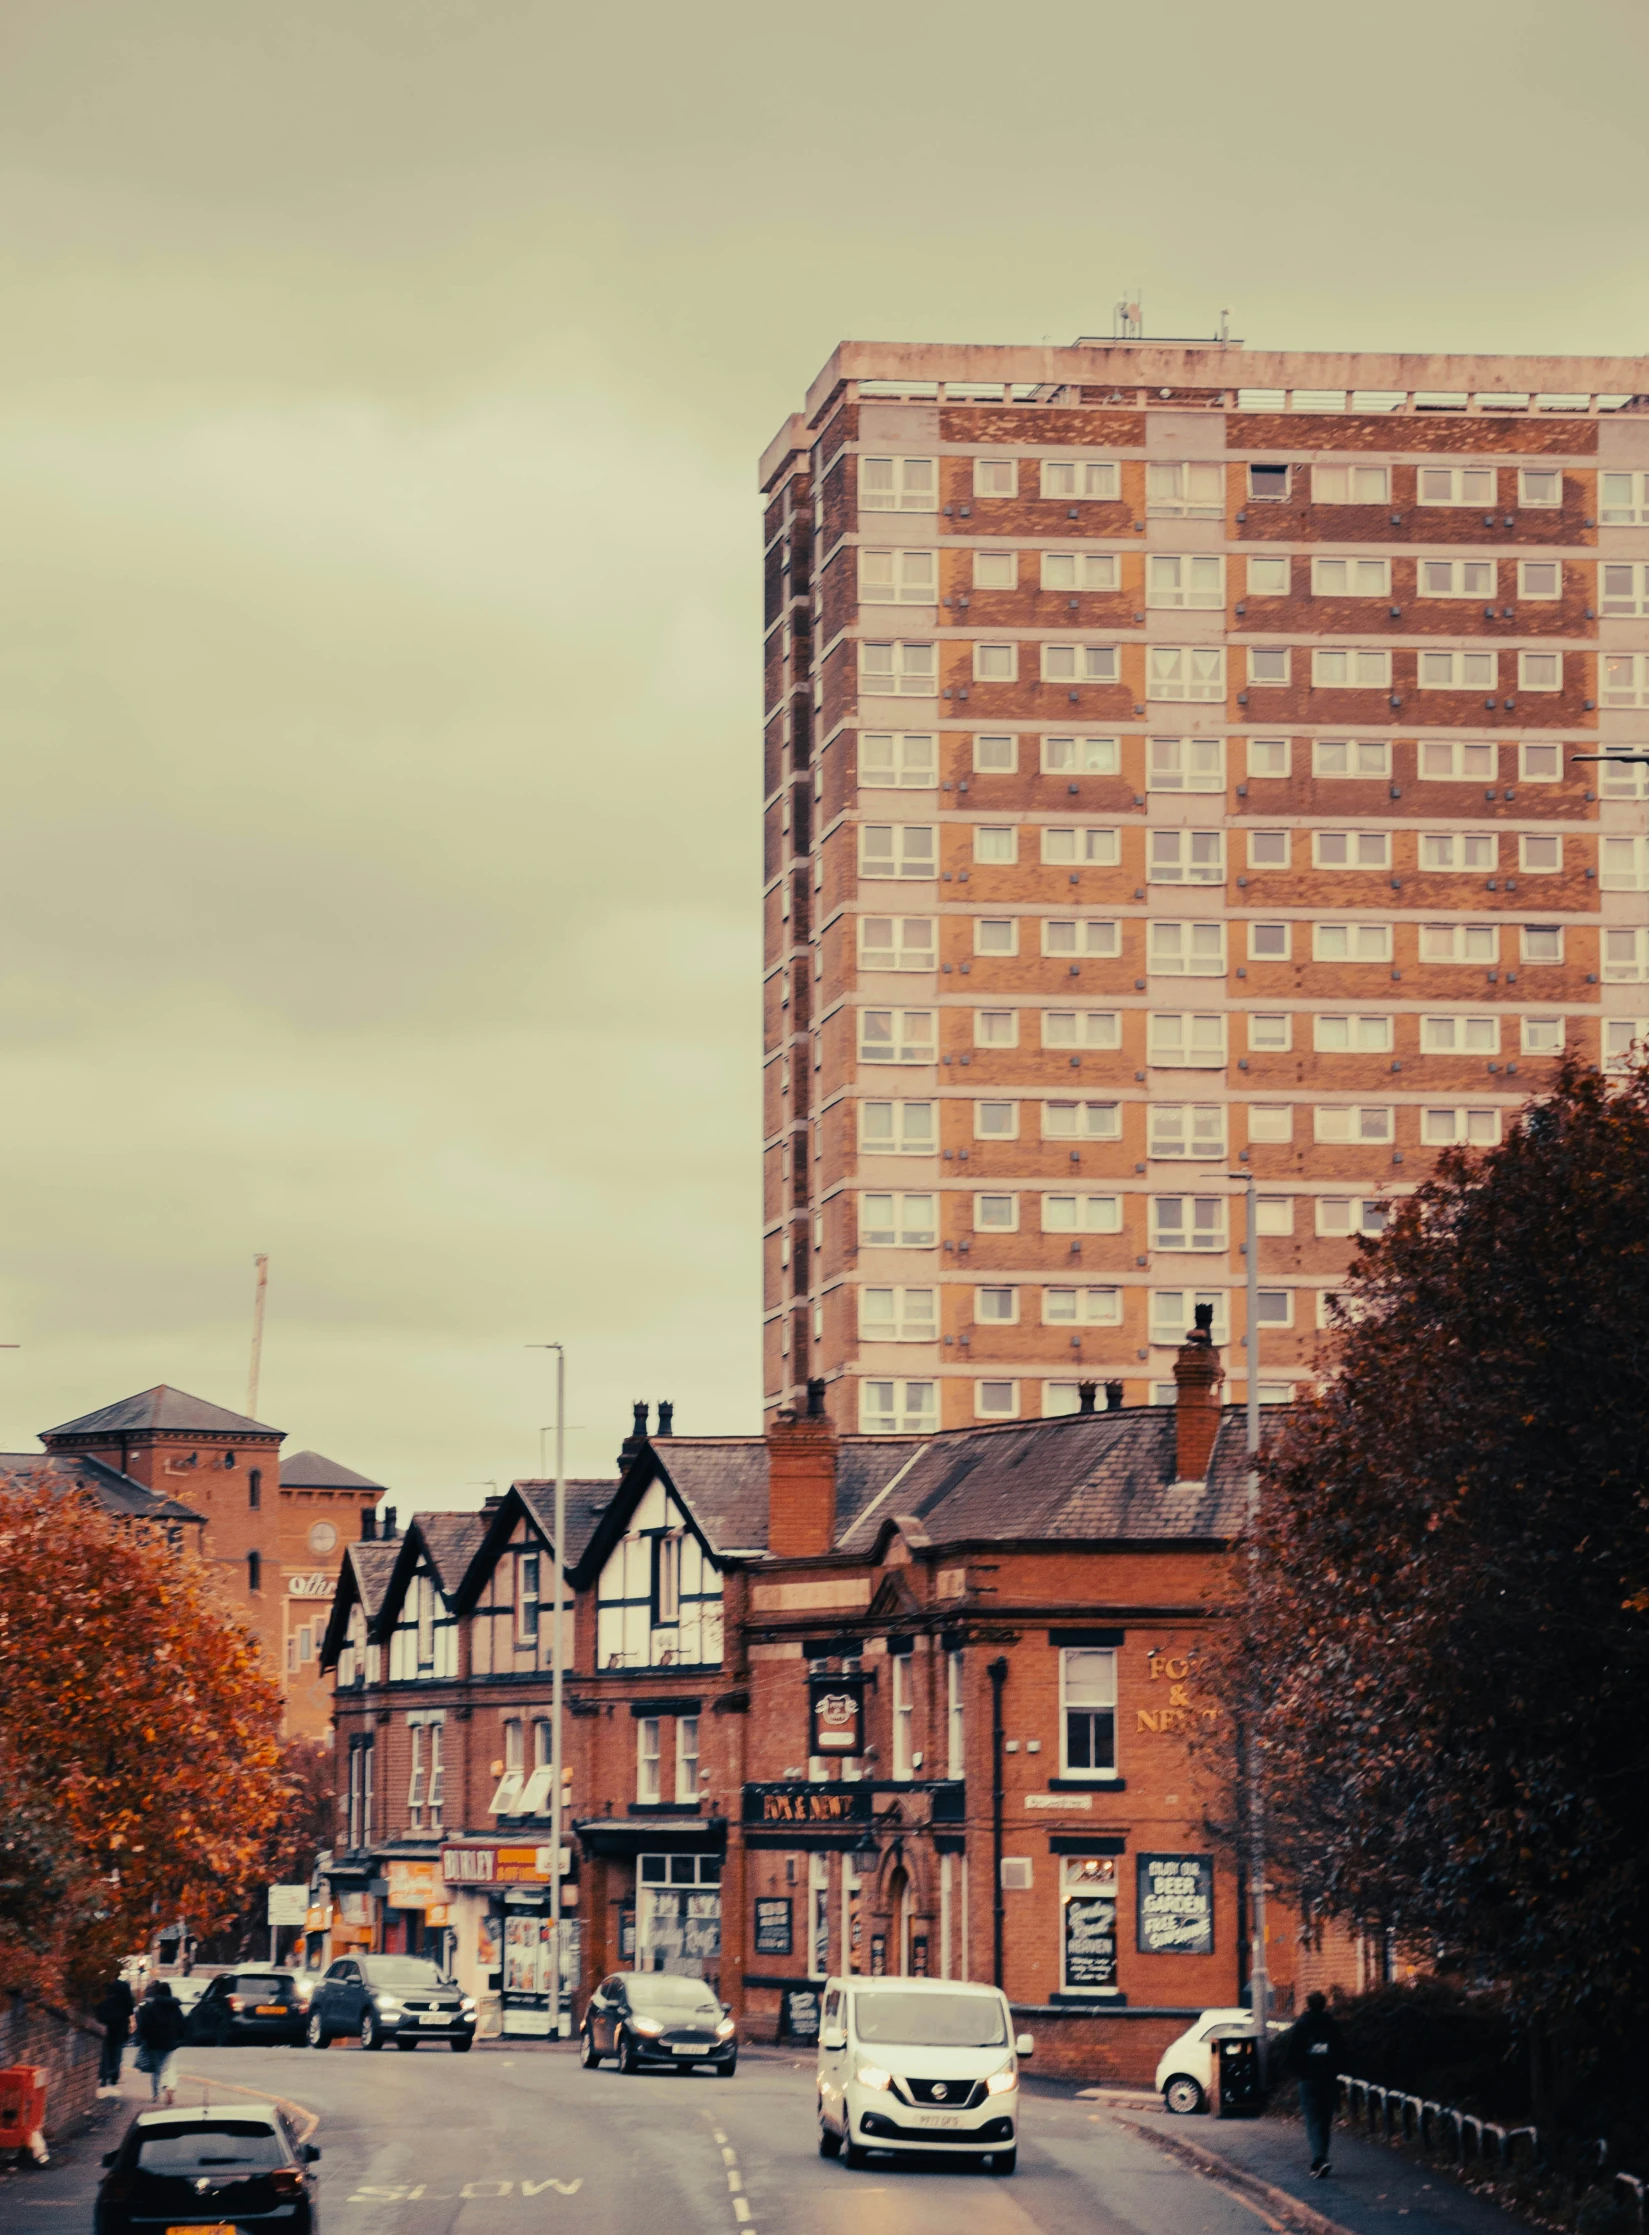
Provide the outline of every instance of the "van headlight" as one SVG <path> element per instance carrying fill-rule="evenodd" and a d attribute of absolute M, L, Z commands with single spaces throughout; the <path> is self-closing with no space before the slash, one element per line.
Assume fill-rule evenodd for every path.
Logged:
<path fill-rule="evenodd" d="M 1014 2090 L 1017 2085 L 1017 2069 L 1015 2061 L 1010 2059 L 1008 2063 L 987 2078 L 986 2085 L 988 2095 L 999 2095 Z"/>
<path fill-rule="evenodd" d="M 462 1996 L 460 2004 L 462 2014 L 473 2014 L 477 2006 L 474 1998 L 469 1996 Z"/>
<path fill-rule="evenodd" d="M 855 2078 L 859 2085 L 875 2090 L 886 2091 L 891 2087 L 892 2075 L 887 2069 L 863 2063 L 856 2068 Z"/>

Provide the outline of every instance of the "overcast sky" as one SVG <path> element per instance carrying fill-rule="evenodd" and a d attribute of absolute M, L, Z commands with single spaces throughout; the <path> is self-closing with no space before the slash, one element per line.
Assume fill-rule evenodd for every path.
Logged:
<path fill-rule="evenodd" d="M 1644 8 L 1433 0 L 1356 16 L 1314 5 L 1001 6 L 529 5 L 513 0 L 0 0 L 0 739 L 5 759 L 0 960 L 0 1340 L 0 1445 L 162 1379 L 238 1409 L 245 1401 L 253 1251 L 272 1255 L 261 1415 L 419 1504 L 471 1502 L 536 1463 L 551 1381 L 536 1339 L 570 1345 L 573 1467 L 607 1472 L 632 1397 L 674 1397 L 684 1431 L 758 1425 L 759 451 L 839 338 L 1070 341 L 1138 288 L 1151 333 L 1232 332 L 1262 346 L 1634 352 L 1648 345 Z"/>

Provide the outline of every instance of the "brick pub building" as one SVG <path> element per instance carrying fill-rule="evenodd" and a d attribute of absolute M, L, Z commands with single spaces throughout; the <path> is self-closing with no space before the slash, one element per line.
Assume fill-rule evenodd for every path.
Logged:
<path fill-rule="evenodd" d="M 1121 1379 L 1130 1405 L 1167 1395 L 1174 1350 L 1204 1299 L 1246 1396 L 1237 1164 L 1258 1177 L 1264 1398 L 1280 1402 L 1308 1371 L 1323 1308 L 1356 1233 L 1375 1231 L 1449 1141 L 1491 1142 L 1563 1048 L 1611 1063 L 1649 1018 L 1643 770 L 1575 758 L 1644 744 L 1649 713 L 1649 367 L 1644 359 L 1350 356 L 1138 341 L 1041 348 L 841 344 L 765 454 L 765 1407 L 773 1414 L 821 1375 L 840 1423 L 873 1432 L 1062 1413 L 1081 1379 Z"/>
<path fill-rule="evenodd" d="M 577 2008 L 606 1971 L 639 1965 L 703 1973 L 758 2038 L 806 2027 L 817 1983 L 832 1969 L 1002 1980 L 1050 2068 L 1142 2078 L 1191 2012 L 1239 2001 L 1248 1973 L 1243 1887 L 1207 1835 L 1188 1742 L 1219 1711 L 1197 1686 L 1196 1646 L 1217 1616 L 1247 1489 L 1242 1416 L 1219 1405 L 1220 1355 L 1204 1338 L 1178 1353 L 1176 1405 L 1100 1410 L 920 1437 L 839 1435 L 818 1385 L 762 1438 L 675 1436 L 669 1414 L 625 1441 L 620 1480 L 570 1487 L 566 1902 Z M 550 1492 L 525 1482 L 476 1515 L 419 1515 L 399 1540 L 351 1549 L 323 1651 L 334 1668 L 343 1819 L 332 1866 L 336 1953 L 349 1946 L 430 1948 L 476 1993 L 499 1995 L 505 2032 L 548 2030 Z M 1356 1978 L 1356 1951 L 1303 1948 L 1279 1905 L 1269 1955 L 1285 2010 L 1304 1974 Z"/>

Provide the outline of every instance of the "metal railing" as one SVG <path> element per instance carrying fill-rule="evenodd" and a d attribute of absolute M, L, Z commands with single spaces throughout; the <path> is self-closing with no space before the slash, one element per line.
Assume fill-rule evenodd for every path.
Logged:
<path fill-rule="evenodd" d="M 1365 2132 L 1389 2141 L 1414 2141 L 1430 2151 L 1452 2142 L 1454 2161 L 1460 2169 L 1473 2161 L 1509 2170 L 1518 2160 L 1517 2143 L 1527 2144 L 1526 2163 L 1536 2162 L 1540 2152 L 1539 2129 L 1532 2125 L 1508 2126 L 1439 2102 L 1347 2074 L 1339 2074 L 1347 2112 L 1358 2116 Z M 1628 2172 L 1616 2171 L 1610 2183 L 1618 2198 L 1629 2202 L 1637 2235 L 1645 2235 L 1645 2208 L 1649 2182 Z M 1607 2144 L 1598 2143 L 1599 2169 L 1606 2167 Z"/>

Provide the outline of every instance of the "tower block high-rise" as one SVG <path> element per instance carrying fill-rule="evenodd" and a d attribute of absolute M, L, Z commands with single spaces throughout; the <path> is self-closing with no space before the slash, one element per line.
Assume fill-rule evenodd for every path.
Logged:
<path fill-rule="evenodd" d="M 1564 1049 L 1616 1063 L 1649 1019 L 1644 769 L 1579 759 L 1649 740 L 1649 359 L 1345 356 L 1143 341 L 1036 348 L 842 344 L 765 454 L 765 1407 L 772 1413 L 821 1375 L 842 1429 L 915 1430 L 1074 1408 L 1080 1382 L 1119 1383 L 1129 1404 L 1171 1399 L 1173 1354 L 1206 1300 L 1231 1370 L 1227 1402 L 1246 1397 L 1241 1197 L 1227 1170 L 1258 1176 L 1261 1396 L 1281 1399 L 1308 1378 L 1326 1305 L 1358 1234 L 1376 1233 L 1446 1144 L 1494 1142 Z"/>

